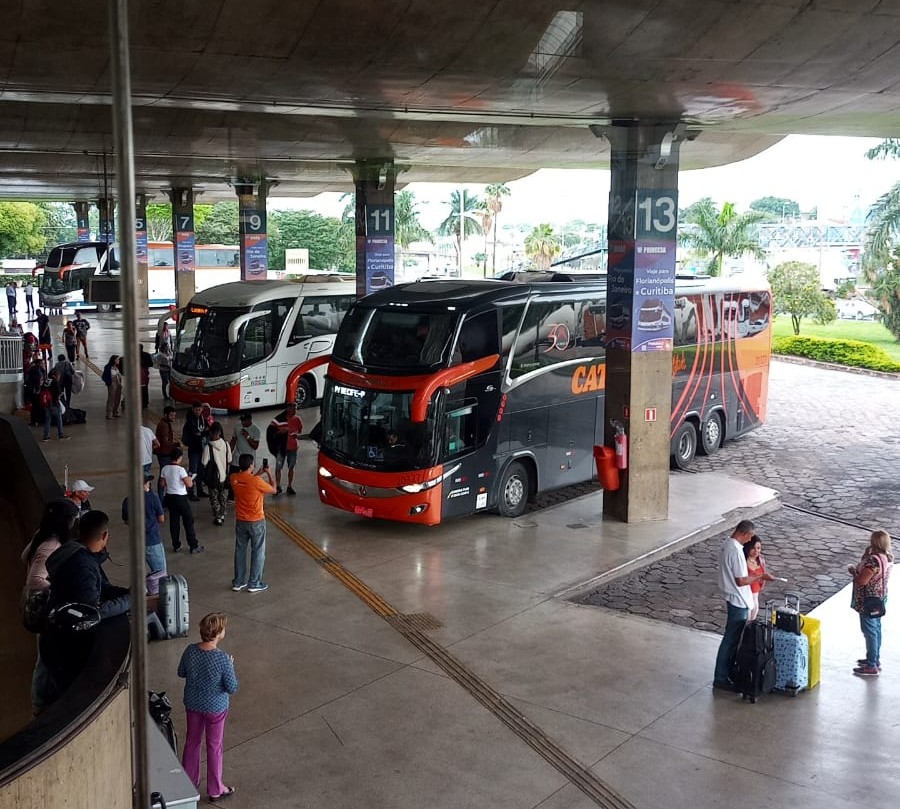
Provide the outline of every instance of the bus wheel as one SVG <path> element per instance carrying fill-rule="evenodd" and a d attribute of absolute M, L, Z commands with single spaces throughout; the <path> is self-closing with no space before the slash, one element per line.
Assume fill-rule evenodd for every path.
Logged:
<path fill-rule="evenodd" d="M 525 466 L 519 462 L 512 462 L 507 468 L 501 481 L 498 502 L 498 511 L 502 516 L 515 518 L 521 516 L 526 511 L 530 484 L 528 472 Z"/>
<path fill-rule="evenodd" d="M 309 406 L 313 399 L 313 394 L 312 385 L 306 377 L 302 377 L 298 383 L 295 396 L 295 404 L 298 410 Z"/>
<path fill-rule="evenodd" d="M 112 311 L 113 306 L 109 303 L 97 303 L 97 311 L 101 313 L 107 313 Z"/>
<path fill-rule="evenodd" d="M 690 422 L 685 421 L 677 431 L 672 441 L 671 457 L 673 468 L 688 470 L 696 454 L 698 440 L 695 426 Z"/>
<path fill-rule="evenodd" d="M 718 411 L 714 411 L 702 425 L 700 431 L 700 441 L 697 449 L 701 455 L 712 455 L 718 450 L 721 444 L 723 430 L 722 429 L 722 416 Z"/>

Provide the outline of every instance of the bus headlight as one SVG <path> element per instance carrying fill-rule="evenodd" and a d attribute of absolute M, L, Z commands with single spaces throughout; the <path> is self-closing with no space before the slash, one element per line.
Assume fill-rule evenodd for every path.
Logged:
<path fill-rule="evenodd" d="M 458 464 L 449 469 L 439 476 L 433 479 L 419 483 L 408 484 L 400 487 L 400 490 L 406 493 L 418 493 L 432 488 L 436 486 L 446 478 L 456 473 L 460 468 L 462 464 Z"/>
<path fill-rule="evenodd" d="M 328 479 L 333 477 L 333 474 L 329 470 L 322 466 L 318 467 L 318 476 Z"/>

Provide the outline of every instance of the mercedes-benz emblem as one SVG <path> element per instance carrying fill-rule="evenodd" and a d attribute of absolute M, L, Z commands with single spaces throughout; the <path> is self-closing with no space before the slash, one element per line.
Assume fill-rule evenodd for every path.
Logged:
<path fill-rule="evenodd" d="M 366 487 L 362 485 L 358 487 L 358 493 L 360 497 L 365 498 L 368 496 L 368 491 Z"/>

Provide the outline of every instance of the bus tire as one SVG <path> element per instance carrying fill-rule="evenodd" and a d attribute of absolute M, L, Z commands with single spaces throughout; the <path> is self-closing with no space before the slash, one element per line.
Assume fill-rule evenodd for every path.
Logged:
<path fill-rule="evenodd" d="M 295 397 L 295 405 L 298 410 L 309 406 L 313 402 L 314 394 L 313 385 L 307 377 L 302 377 L 298 382 Z"/>
<path fill-rule="evenodd" d="M 696 426 L 691 421 L 685 421 L 677 431 L 672 440 L 671 449 L 671 464 L 673 468 L 684 470 L 689 469 L 696 455 L 698 440 Z"/>
<path fill-rule="evenodd" d="M 501 516 L 515 518 L 523 515 L 527 507 L 530 490 L 530 479 L 528 471 L 525 465 L 517 461 L 513 461 L 507 467 L 502 477 L 498 493 L 498 511 Z"/>
<path fill-rule="evenodd" d="M 113 305 L 109 303 L 97 303 L 97 311 L 100 313 L 107 313 L 113 310 Z"/>
<path fill-rule="evenodd" d="M 708 456 L 714 454 L 720 447 L 722 443 L 723 433 L 723 426 L 722 414 L 718 411 L 713 411 L 700 427 L 700 438 L 697 450 L 699 454 Z"/>

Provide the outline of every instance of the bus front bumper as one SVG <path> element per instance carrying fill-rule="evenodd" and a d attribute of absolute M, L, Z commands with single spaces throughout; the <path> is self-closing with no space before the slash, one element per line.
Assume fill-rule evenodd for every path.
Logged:
<path fill-rule="evenodd" d="M 406 493 L 399 489 L 354 482 L 333 476 L 325 477 L 320 472 L 317 476 L 319 499 L 327 505 L 347 511 L 363 517 L 430 525 L 440 524 L 443 484 L 415 493 Z"/>

